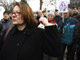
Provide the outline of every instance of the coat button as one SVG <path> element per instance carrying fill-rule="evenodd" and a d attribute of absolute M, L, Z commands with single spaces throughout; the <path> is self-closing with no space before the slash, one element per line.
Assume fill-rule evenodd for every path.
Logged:
<path fill-rule="evenodd" d="M 20 46 L 20 43 L 18 41 L 17 46 Z"/>
<path fill-rule="evenodd" d="M 25 35 L 25 32 L 24 33 Z"/>

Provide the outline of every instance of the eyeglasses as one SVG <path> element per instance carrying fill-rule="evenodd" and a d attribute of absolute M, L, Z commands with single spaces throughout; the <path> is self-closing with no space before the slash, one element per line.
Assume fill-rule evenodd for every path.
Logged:
<path fill-rule="evenodd" d="M 12 14 L 19 15 L 22 13 L 20 12 L 12 12 Z"/>
<path fill-rule="evenodd" d="M 67 14 L 69 13 L 65 13 L 63 14 Z"/>

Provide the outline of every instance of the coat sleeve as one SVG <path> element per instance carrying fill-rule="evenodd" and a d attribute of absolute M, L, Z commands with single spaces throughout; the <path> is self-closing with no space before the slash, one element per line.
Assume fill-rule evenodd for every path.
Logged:
<path fill-rule="evenodd" d="M 76 44 L 80 46 L 80 24 L 79 22 L 76 26 L 75 31 L 75 36 Z"/>
<path fill-rule="evenodd" d="M 1 50 L 4 40 L 2 39 L 2 35 L 0 35 L 0 60 L 2 60 Z"/>
<path fill-rule="evenodd" d="M 47 26 L 47 27 L 45 27 L 45 31 L 44 31 L 44 34 L 42 36 L 44 40 L 43 41 L 45 42 L 43 43 L 43 48 L 45 53 L 50 56 L 57 57 L 60 56 L 60 51 L 61 51 L 61 42 L 56 25 L 53 26 Z M 44 36 L 43 36 L 44 35 Z"/>

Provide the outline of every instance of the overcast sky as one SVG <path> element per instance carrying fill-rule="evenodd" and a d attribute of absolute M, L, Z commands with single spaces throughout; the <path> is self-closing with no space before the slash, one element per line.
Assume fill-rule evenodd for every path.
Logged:
<path fill-rule="evenodd" d="M 31 7 L 33 11 L 35 11 L 39 10 L 39 6 L 40 8 L 39 4 L 39 0 L 30 0 L 28 3 L 30 7 Z M 11 3 L 12 2 L 15 0 L 6 0 Z M 16 0 L 18 2 L 22 0 Z"/>
<path fill-rule="evenodd" d="M 15 1 L 13 0 L 6 0 L 9 2 Z M 14 0 L 18 2 L 22 0 Z"/>
<path fill-rule="evenodd" d="M 40 8 L 39 4 L 40 4 L 39 0 L 32 0 L 28 2 L 29 6 L 31 7 L 33 11 L 35 11 L 39 10 L 39 6 Z"/>

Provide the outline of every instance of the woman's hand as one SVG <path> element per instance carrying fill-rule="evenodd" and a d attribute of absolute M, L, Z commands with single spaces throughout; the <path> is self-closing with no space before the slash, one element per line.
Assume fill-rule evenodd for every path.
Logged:
<path fill-rule="evenodd" d="M 43 17 L 42 17 L 39 19 L 40 23 L 41 23 L 45 26 L 50 26 L 55 24 L 53 24 L 48 22 L 47 18 Z"/>
<path fill-rule="evenodd" d="M 41 23 L 45 26 L 48 24 L 48 20 L 44 17 L 42 17 L 39 19 L 40 23 Z"/>

